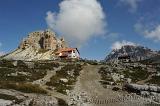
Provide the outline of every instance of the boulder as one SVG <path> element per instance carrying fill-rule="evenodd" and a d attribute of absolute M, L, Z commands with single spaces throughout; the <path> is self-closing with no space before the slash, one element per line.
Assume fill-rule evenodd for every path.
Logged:
<path fill-rule="evenodd" d="M 68 79 L 62 78 L 61 77 L 60 81 L 66 83 L 68 82 Z"/>
<path fill-rule="evenodd" d="M 114 82 L 119 81 L 120 81 L 120 75 L 116 73 L 112 73 L 111 76 Z"/>
<path fill-rule="evenodd" d="M 146 91 L 142 91 L 140 92 L 141 96 L 146 97 L 150 96 L 150 92 Z"/>
<path fill-rule="evenodd" d="M 129 83 L 131 83 L 132 79 L 128 78 L 127 78 L 126 82 Z"/>
<path fill-rule="evenodd" d="M 149 86 L 149 90 L 153 92 L 157 92 L 158 90 L 157 91 L 157 86 Z"/>
<path fill-rule="evenodd" d="M 125 84 L 124 87 L 127 91 L 136 92 L 136 93 L 139 92 L 145 93 L 141 91 L 144 91 L 156 93 L 159 93 L 160 91 L 160 87 L 158 86 L 149 85 L 145 85 L 131 84 Z"/>

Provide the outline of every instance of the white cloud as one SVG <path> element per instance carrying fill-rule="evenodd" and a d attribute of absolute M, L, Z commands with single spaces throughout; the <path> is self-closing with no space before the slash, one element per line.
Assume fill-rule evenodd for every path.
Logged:
<path fill-rule="evenodd" d="M 135 43 L 123 40 L 124 41 L 119 42 L 121 41 L 118 41 L 112 44 L 112 45 L 111 49 L 114 50 L 120 49 L 124 46 L 126 45 L 130 45 L 135 46 L 136 44 Z"/>
<path fill-rule="evenodd" d="M 129 7 L 129 11 L 131 12 L 135 12 L 137 10 L 138 6 L 138 4 L 143 0 L 120 0 L 120 3 L 122 3 L 127 6 Z"/>
<path fill-rule="evenodd" d="M 149 38 L 154 39 L 156 41 L 160 41 L 160 26 L 159 24 L 156 28 L 150 31 L 149 30 L 145 30 L 144 33 L 148 39 Z"/>
<path fill-rule="evenodd" d="M 0 52 L 0 56 L 4 55 L 6 53 L 1 51 Z"/>
<path fill-rule="evenodd" d="M 154 28 L 150 28 L 150 29 L 146 27 L 144 27 L 146 26 L 141 23 L 136 23 L 134 27 L 135 27 L 135 30 L 139 33 L 143 35 L 147 38 L 153 39 L 155 41 L 160 41 L 160 25 L 155 26 Z"/>
<path fill-rule="evenodd" d="M 0 56 L 4 55 L 5 53 L 6 52 L 0 51 Z M 0 41 L 0 46 L 1 48 L 2 44 Z"/>
<path fill-rule="evenodd" d="M 75 46 L 80 46 L 84 44 L 88 40 L 92 37 L 96 35 L 102 35 L 106 32 L 105 30 L 106 24 L 105 19 L 105 15 L 102 7 L 98 1 L 99 0 L 64 0 L 59 4 L 60 8 L 60 9 L 59 13 L 48 11 L 47 14 L 46 20 L 48 27 L 59 33 L 61 35 L 65 37 L 72 45 L 75 44 Z"/>

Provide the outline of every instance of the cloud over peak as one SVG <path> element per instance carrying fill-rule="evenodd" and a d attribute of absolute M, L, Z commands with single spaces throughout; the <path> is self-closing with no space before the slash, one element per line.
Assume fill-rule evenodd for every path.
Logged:
<path fill-rule="evenodd" d="M 0 51 L 0 56 L 4 55 L 5 53 L 2 51 Z M 1 48 L 2 44 L 0 41 L 0 46 Z"/>
<path fill-rule="evenodd" d="M 60 8 L 60 10 L 58 13 L 49 11 L 47 13 L 46 20 L 48 27 L 54 30 L 64 37 L 69 41 L 70 41 L 70 44 L 75 44 L 75 46 L 79 46 L 83 44 L 92 37 L 96 35 L 101 35 L 105 33 L 106 22 L 105 21 L 105 15 L 103 11 L 103 9 L 101 5 L 98 1 L 99 0 L 64 0 L 59 4 Z"/>
<path fill-rule="evenodd" d="M 123 40 L 124 41 L 119 42 L 121 41 L 117 41 L 113 43 L 111 49 L 114 50 L 120 49 L 124 46 L 126 45 L 130 45 L 135 46 L 136 44 L 132 42 Z"/>
<path fill-rule="evenodd" d="M 0 52 L 0 56 L 3 56 L 5 53 L 1 51 Z"/>

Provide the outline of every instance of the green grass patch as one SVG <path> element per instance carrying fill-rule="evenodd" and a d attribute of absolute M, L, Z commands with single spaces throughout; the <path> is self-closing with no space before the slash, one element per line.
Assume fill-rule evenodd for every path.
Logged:
<path fill-rule="evenodd" d="M 61 106 L 68 106 L 68 105 L 64 100 L 57 98 L 58 100 L 58 105 Z"/>
<path fill-rule="evenodd" d="M 61 68 L 61 70 L 57 71 L 55 76 L 52 76 L 49 83 L 48 81 L 46 84 L 46 85 L 50 86 L 54 86 L 56 91 L 61 93 L 66 94 L 66 90 L 71 90 L 73 85 L 74 85 L 77 79 L 77 78 L 79 75 L 82 68 L 80 64 L 69 64 Z M 63 82 L 59 80 L 62 78 L 64 78 L 68 80 L 68 82 Z"/>
<path fill-rule="evenodd" d="M 53 62 L 38 62 L 38 61 L 34 63 L 34 68 L 37 69 L 47 69 L 51 70 L 55 68 L 55 67 L 58 68 L 59 67 L 59 63 Z"/>
<path fill-rule="evenodd" d="M 37 69 L 33 69 L 23 68 L 25 69 L 19 68 L 6 68 L 2 67 L 4 68 L 0 68 L 0 81 L 10 81 L 25 82 L 31 82 L 35 80 L 41 79 L 42 78 L 47 74 L 47 70 Z M 20 73 L 24 73 L 23 72 L 28 74 L 26 75 Z M 13 74 L 18 74 L 16 75 L 11 75 Z"/>
<path fill-rule="evenodd" d="M 46 94 L 47 92 L 43 89 L 40 87 L 38 86 L 40 85 L 34 85 L 30 83 L 21 83 L 13 82 L 9 82 L 5 81 L 7 82 L 1 82 L 0 80 L 0 88 L 3 89 L 12 89 L 20 91 L 26 93 L 35 93 Z"/>
<path fill-rule="evenodd" d="M 134 67 L 136 68 L 131 68 L 123 71 L 123 75 L 124 74 L 126 78 L 131 78 L 133 82 L 135 82 L 147 79 L 149 75 L 149 73 L 145 70 L 144 70 L 140 67 Z"/>
<path fill-rule="evenodd" d="M 12 68 L 16 66 L 13 65 L 13 61 L 5 60 L 0 60 L 0 67 L 5 67 Z"/>
<path fill-rule="evenodd" d="M 160 76 L 153 76 L 152 79 L 151 79 L 148 81 L 147 82 L 151 84 L 156 84 L 160 86 Z"/>

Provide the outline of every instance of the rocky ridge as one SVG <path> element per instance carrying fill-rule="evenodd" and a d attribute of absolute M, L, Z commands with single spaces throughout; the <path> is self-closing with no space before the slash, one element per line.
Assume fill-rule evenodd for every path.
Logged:
<path fill-rule="evenodd" d="M 21 42 L 17 49 L 14 51 L 8 54 L 3 57 L 4 59 L 15 60 L 52 60 L 56 58 L 55 54 L 55 51 L 59 50 L 59 49 L 68 47 L 67 43 L 65 42 L 64 38 L 59 39 L 56 35 L 55 33 L 48 29 L 43 31 L 38 31 L 30 33 L 27 38 L 24 38 Z"/>
<path fill-rule="evenodd" d="M 121 49 L 117 49 L 113 50 L 112 51 L 109 55 L 106 56 L 105 61 L 111 61 L 109 62 L 114 61 L 116 61 L 117 60 L 119 56 L 127 55 L 130 56 L 132 62 L 133 61 L 137 61 L 144 60 L 154 57 L 158 55 L 160 55 L 158 51 L 154 51 L 146 47 L 141 46 L 125 45 L 126 46 L 122 46 Z"/>

